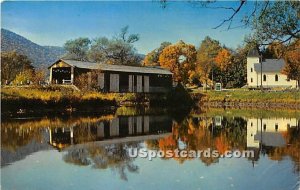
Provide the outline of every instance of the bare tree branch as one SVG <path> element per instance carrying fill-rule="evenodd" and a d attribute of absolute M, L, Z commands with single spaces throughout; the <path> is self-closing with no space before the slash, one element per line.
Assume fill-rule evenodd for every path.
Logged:
<path fill-rule="evenodd" d="M 212 29 L 216 29 L 222 26 L 224 23 L 229 22 L 233 19 L 235 15 L 239 12 L 243 5 L 245 4 L 246 0 L 241 0 L 240 3 L 239 7 L 236 9 L 234 9 L 233 8 L 234 12 L 228 19 L 222 20 L 224 21 L 217 26 Z"/>

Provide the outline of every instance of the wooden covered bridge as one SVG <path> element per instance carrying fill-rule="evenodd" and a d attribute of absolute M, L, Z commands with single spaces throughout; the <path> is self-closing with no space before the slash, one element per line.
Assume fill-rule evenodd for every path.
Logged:
<path fill-rule="evenodd" d="M 172 87 L 172 73 L 165 69 L 157 67 L 141 67 L 135 66 L 115 65 L 100 63 L 96 63 L 79 61 L 60 59 L 54 63 L 48 68 L 50 71 L 50 77 L 49 79 L 51 84 L 73 84 L 77 77 L 78 77 L 82 74 L 87 73 L 88 83 L 91 83 L 92 80 L 97 80 L 97 84 L 100 90 L 104 92 L 143 92 L 147 93 L 156 92 L 165 92 Z M 95 71 L 97 76 L 92 78 L 92 72 Z"/>

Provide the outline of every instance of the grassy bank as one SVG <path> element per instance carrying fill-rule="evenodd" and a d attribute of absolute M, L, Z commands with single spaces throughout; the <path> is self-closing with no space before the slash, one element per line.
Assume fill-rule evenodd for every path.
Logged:
<path fill-rule="evenodd" d="M 236 90 L 224 91 L 195 91 L 191 93 L 195 96 L 201 96 L 201 98 L 200 98 L 202 102 L 225 102 L 258 103 L 281 103 L 296 104 L 300 104 L 300 91 L 291 91 L 287 92 L 281 91 L 275 92 L 277 91 L 263 91 L 265 92 L 257 91 L 252 91 L 241 89 L 234 89 Z"/>
<path fill-rule="evenodd" d="M 233 117 L 237 117 L 256 118 L 293 118 L 300 119 L 300 110 L 284 110 L 280 109 L 276 110 L 256 109 L 228 109 L 212 108 L 208 108 L 210 109 L 202 110 L 203 111 L 202 113 L 192 112 L 193 117 L 194 116 L 203 116 L 212 117 L 216 116 Z"/>
<path fill-rule="evenodd" d="M 17 112 L 21 109 L 22 110 L 33 110 L 35 111 L 40 110 L 47 111 L 45 110 L 60 111 L 81 111 L 79 110 L 93 111 L 100 108 L 115 107 L 122 105 L 130 105 L 145 104 L 149 105 L 151 102 L 151 105 L 167 106 L 167 95 L 159 94 L 146 94 L 124 93 L 101 93 L 93 91 L 85 91 L 85 92 L 74 89 L 72 86 L 50 86 L 46 87 L 7 87 L 1 88 L 1 94 L 2 112 Z"/>
<path fill-rule="evenodd" d="M 118 94 L 102 94 L 94 92 L 89 92 L 83 93 L 67 87 L 48 87 L 44 88 L 40 87 L 39 88 L 31 87 L 26 88 L 14 87 L 9 87 L 7 88 L 1 88 L 1 95 L 2 111 L 13 111 L 22 109 L 29 110 L 47 110 L 47 109 L 64 111 L 68 110 L 70 111 L 78 109 L 95 109 L 96 107 L 100 107 L 117 106 Z"/>

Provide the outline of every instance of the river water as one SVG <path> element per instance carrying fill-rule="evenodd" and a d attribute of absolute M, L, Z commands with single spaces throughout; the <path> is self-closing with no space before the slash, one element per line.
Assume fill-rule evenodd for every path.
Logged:
<path fill-rule="evenodd" d="M 188 114 L 175 114 L 165 110 L 155 110 L 147 109 L 139 112 L 132 108 L 123 108 L 112 114 L 97 114 L 81 116 L 47 116 L 35 118 L 19 117 L 2 120 L 1 133 L 1 189 L 41 189 L 45 190 L 56 189 L 156 189 L 218 189 L 223 190 L 230 189 L 256 190 L 260 189 L 281 190 L 299 189 L 300 181 L 300 139 L 299 112 L 287 111 L 237 110 L 220 110 L 216 109 L 206 111 L 194 110 Z M 154 158 L 131 157 L 129 153 L 133 149 L 165 153 L 169 151 L 173 153 L 177 150 L 196 151 L 218 151 L 219 155 L 215 157 L 203 155 L 196 157 L 178 157 L 174 155 Z M 252 151 L 253 155 L 236 157 L 224 156 L 228 151 Z"/>

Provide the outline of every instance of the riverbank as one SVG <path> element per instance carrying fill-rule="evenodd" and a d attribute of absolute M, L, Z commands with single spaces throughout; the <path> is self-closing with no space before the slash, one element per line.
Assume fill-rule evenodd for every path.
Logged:
<path fill-rule="evenodd" d="M 257 118 L 293 118 L 300 119 L 300 110 L 296 110 L 272 109 L 256 109 L 258 108 L 250 109 L 238 109 L 230 108 L 226 109 L 220 108 L 206 108 L 208 109 L 198 111 L 194 109 L 191 113 L 191 115 L 195 117 L 199 116 L 212 117 L 219 116 L 231 118 L 229 117 L 238 117 Z"/>
<path fill-rule="evenodd" d="M 41 112 L 45 113 L 49 112 L 54 113 L 83 112 L 94 112 L 98 111 L 103 112 L 103 110 L 112 110 L 122 106 L 136 106 L 140 105 L 145 106 L 159 106 L 168 107 L 167 94 L 146 94 L 124 93 L 101 93 L 93 91 L 88 91 L 82 92 L 71 86 L 65 86 L 31 87 L 33 86 L 21 87 L 7 87 L 1 88 L 1 102 L 2 114 L 25 113 L 29 113 L 31 112 L 35 114 Z"/>
<path fill-rule="evenodd" d="M 235 90 L 221 91 L 195 91 L 191 92 L 191 95 L 195 101 L 199 102 L 201 106 L 218 108 L 222 107 L 235 108 L 258 108 L 277 109 L 281 108 L 286 109 L 300 109 L 300 91 L 252 91 L 244 89 L 233 89 Z"/>

